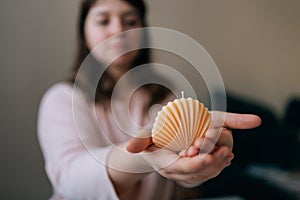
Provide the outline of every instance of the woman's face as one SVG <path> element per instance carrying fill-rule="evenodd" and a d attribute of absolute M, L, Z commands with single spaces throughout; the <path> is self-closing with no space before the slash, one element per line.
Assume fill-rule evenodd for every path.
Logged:
<path fill-rule="evenodd" d="M 136 28 L 142 27 L 142 24 L 140 16 L 134 7 L 122 0 L 98 0 L 92 7 L 89 12 L 86 19 L 85 24 L 85 34 L 86 44 L 88 48 L 92 51 L 97 45 L 109 38 L 124 31 Z M 134 31 L 126 34 L 123 34 L 119 37 L 115 37 L 104 43 L 96 48 L 93 54 L 97 59 L 106 64 L 118 55 L 125 50 L 134 46 L 137 47 L 140 43 L 141 39 L 141 35 L 138 31 Z M 114 63 L 123 65 L 125 67 L 131 64 L 136 57 L 139 51 L 133 51 L 122 56 L 115 60 L 114 59 Z"/>

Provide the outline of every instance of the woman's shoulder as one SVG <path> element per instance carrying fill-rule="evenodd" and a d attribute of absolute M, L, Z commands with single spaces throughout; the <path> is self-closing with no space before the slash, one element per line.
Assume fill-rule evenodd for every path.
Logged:
<path fill-rule="evenodd" d="M 60 82 L 56 83 L 48 88 L 45 93 L 44 96 L 49 96 L 64 95 L 68 95 L 72 94 L 73 87 L 71 83 L 65 82 Z"/>
<path fill-rule="evenodd" d="M 84 106 L 88 105 L 85 97 L 79 88 L 74 88 L 72 83 L 68 82 L 58 82 L 47 89 L 42 98 L 41 102 L 41 106 L 46 105 L 48 106 L 46 107 L 54 107 L 58 108 L 65 107 L 73 107 L 71 106 L 75 104 L 77 105 Z"/>
<path fill-rule="evenodd" d="M 42 105 L 48 104 L 46 105 L 60 104 L 64 104 L 69 103 L 72 101 L 72 97 L 73 87 L 71 83 L 65 82 L 58 82 L 60 83 L 56 83 L 48 88 L 42 97 L 41 102 Z"/>

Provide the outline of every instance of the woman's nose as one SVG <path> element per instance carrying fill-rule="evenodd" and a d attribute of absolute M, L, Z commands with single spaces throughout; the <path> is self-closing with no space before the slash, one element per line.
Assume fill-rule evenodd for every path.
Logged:
<path fill-rule="evenodd" d="M 122 23 L 121 20 L 114 20 L 111 24 L 110 30 L 110 34 L 113 35 L 119 34 L 120 33 L 124 31 L 124 28 Z"/>

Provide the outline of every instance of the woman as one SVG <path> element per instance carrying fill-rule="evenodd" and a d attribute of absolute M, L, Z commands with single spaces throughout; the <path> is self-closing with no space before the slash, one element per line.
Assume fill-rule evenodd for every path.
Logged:
<path fill-rule="evenodd" d="M 79 25 L 79 46 L 73 75 L 70 81 L 56 84 L 47 91 L 41 103 L 38 124 L 39 141 L 44 155 L 47 174 L 54 189 L 53 199 L 174 199 L 174 189 L 176 184 L 188 187 L 192 187 L 218 175 L 233 160 L 231 128 L 252 128 L 260 125 L 260 118 L 250 115 L 228 114 L 224 123 L 228 129 L 224 128 L 220 138 L 216 145 L 217 149 L 201 159 L 197 156 L 202 141 L 198 140 L 185 152 L 181 152 L 179 158 L 176 153 L 165 150 L 159 152 L 153 156 L 143 156 L 141 152 L 157 150 L 151 143 L 151 138 L 133 138 L 123 132 L 115 121 L 111 107 L 112 93 L 117 81 L 134 66 L 149 62 L 149 53 L 147 49 L 132 51 L 119 57 L 110 64 L 110 60 L 134 41 L 147 41 L 146 35 L 132 34 L 122 35 L 98 50 L 91 51 L 99 44 L 107 39 L 124 31 L 146 26 L 145 17 L 145 6 L 141 0 L 83 0 L 81 9 Z M 148 84 L 138 89 L 133 95 L 130 102 L 129 110 L 133 120 L 144 128 L 149 122 L 148 110 L 155 103 L 165 104 L 175 97 L 167 89 L 159 85 Z M 97 77 L 95 77 L 95 71 L 109 64 L 102 76 L 95 92 L 89 90 Z M 120 118 L 126 118 L 126 112 L 123 108 L 122 99 L 126 94 L 122 93 L 114 105 Z M 129 125 L 128 129 L 132 135 L 141 134 L 149 135 L 149 131 L 145 128 L 140 130 Z M 90 59 L 84 61 L 87 67 L 77 75 L 82 62 L 91 53 Z M 75 106 L 75 115 L 72 103 L 73 98 L 77 99 Z M 96 114 L 92 111 L 95 99 Z M 74 84 L 80 88 L 73 91 Z M 136 156 L 141 154 L 143 162 Z M 76 123 L 72 117 L 77 116 Z M 96 160 L 92 154 L 99 156 Z M 165 160 L 170 161 L 166 166 Z M 102 132 L 99 131 L 98 123 Z"/>

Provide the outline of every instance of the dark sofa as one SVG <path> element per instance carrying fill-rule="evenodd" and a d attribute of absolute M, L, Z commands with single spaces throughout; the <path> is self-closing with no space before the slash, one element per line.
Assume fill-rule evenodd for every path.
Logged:
<path fill-rule="evenodd" d="M 233 130 L 234 146 L 233 150 L 235 157 L 231 166 L 227 168 L 217 177 L 203 184 L 199 188 L 202 197 L 211 197 L 220 196 L 237 195 L 245 199 L 299 199 L 299 195 L 280 186 L 257 176 L 253 176 L 247 172 L 248 167 L 255 164 L 259 165 L 274 166 L 284 170 L 300 170 L 300 144 L 299 140 L 300 126 L 300 97 L 293 97 L 287 103 L 285 112 L 283 117 L 276 116 L 272 110 L 267 106 L 257 102 L 251 101 L 231 93 L 227 93 L 227 111 L 239 113 L 252 113 L 260 116 L 263 124 L 259 127 L 251 130 Z"/>
<path fill-rule="evenodd" d="M 235 157 L 230 167 L 226 168 L 219 176 L 204 183 L 196 189 L 185 191 L 181 188 L 181 192 L 188 196 L 181 199 L 200 198 L 206 198 L 230 196 L 237 196 L 243 199 L 262 199 L 295 200 L 299 199 L 299 193 L 289 190 L 281 185 L 273 183 L 261 177 L 252 175 L 248 172 L 249 166 L 258 165 L 274 166 L 287 171 L 300 170 L 300 144 L 299 140 L 300 126 L 300 97 L 292 97 L 287 103 L 285 112 L 282 118 L 275 115 L 273 111 L 267 106 L 257 102 L 251 101 L 228 92 L 227 95 L 227 111 L 239 113 L 252 113 L 260 116 L 263 124 L 259 127 L 251 130 L 233 130 L 234 146 L 233 150 Z"/>

